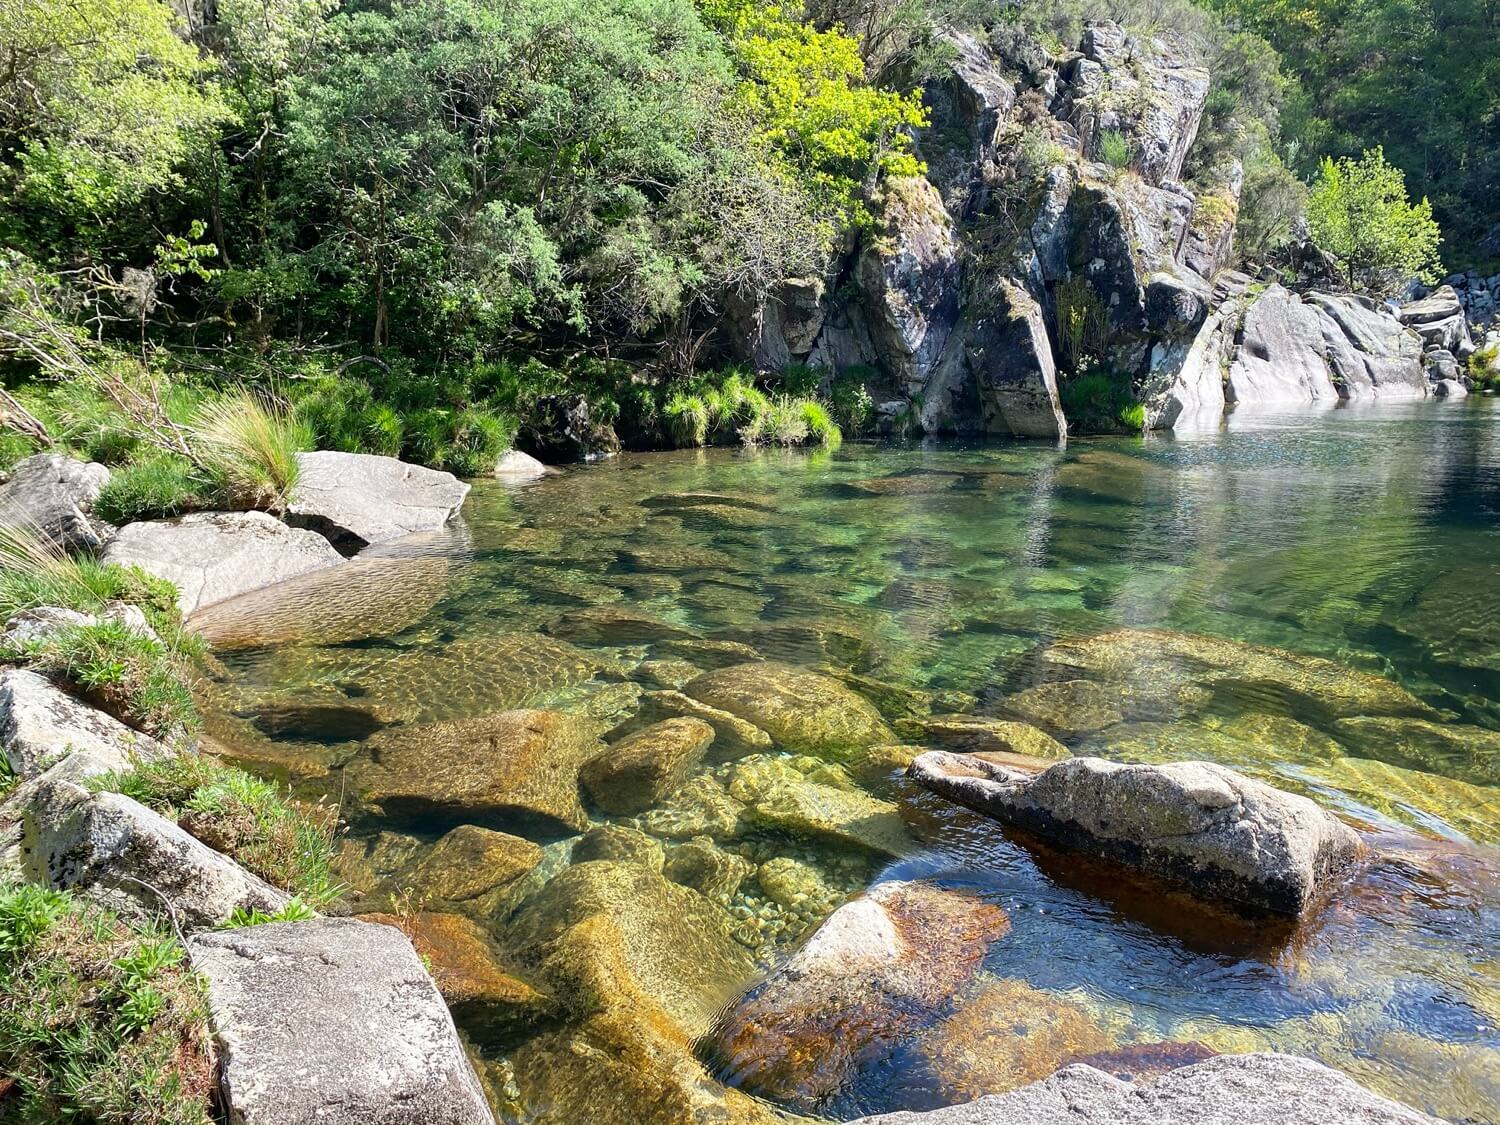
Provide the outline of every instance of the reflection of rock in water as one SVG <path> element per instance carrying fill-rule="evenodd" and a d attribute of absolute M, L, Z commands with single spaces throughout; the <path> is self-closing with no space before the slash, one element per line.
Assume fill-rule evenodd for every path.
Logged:
<path fill-rule="evenodd" d="M 189 627 L 220 651 L 302 643 L 330 645 L 394 634 L 422 620 L 449 591 L 462 570 L 467 541 L 459 526 L 437 534 L 420 536 L 383 548 L 373 549 L 336 567 L 318 571 L 208 607 L 194 616 Z"/>

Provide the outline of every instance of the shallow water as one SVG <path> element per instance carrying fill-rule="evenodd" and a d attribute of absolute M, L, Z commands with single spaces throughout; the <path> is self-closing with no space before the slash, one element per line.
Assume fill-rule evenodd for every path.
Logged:
<path fill-rule="evenodd" d="M 1050 642 L 1126 627 L 1206 635 L 1320 657 L 1397 682 L 1428 706 L 1456 743 L 1434 752 L 1396 745 L 1382 727 L 1358 737 L 1312 684 L 1290 692 L 1261 678 L 1143 658 L 1101 678 L 1131 704 L 1102 730 L 1055 729 L 1072 750 L 1136 760 L 1213 759 L 1321 800 L 1361 828 L 1376 854 L 1330 905 L 1296 928 L 1238 920 L 1000 832 L 994 824 L 907 788 L 894 768 L 856 773 L 865 790 L 896 805 L 911 840 L 898 857 L 763 827 L 719 839 L 754 863 L 789 855 L 821 872 L 828 892 L 791 910 L 774 905 L 751 874 L 730 904 L 739 937 L 767 969 L 839 900 L 875 880 L 927 877 L 1002 905 L 1013 927 L 955 1003 L 960 1014 L 1000 980 L 1030 984 L 1032 1052 L 1001 1075 L 916 1034 L 813 1107 L 832 1118 L 963 1100 L 1078 1056 L 1135 1043 L 1194 1042 L 1218 1051 L 1280 1049 L 1317 1057 L 1402 1100 L 1457 1121 L 1500 1122 L 1500 753 L 1483 732 L 1500 730 L 1500 403 L 1486 400 L 1231 421 L 1227 430 L 1194 437 L 1074 441 L 1065 451 L 1027 444 L 847 445 L 836 452 L 718 451 L 629 456 L 520 487 L 478 483 L 454 534 L 395 553 L 394 561 L 308 583 L 300 597 L 217 614 L 210 634 L 231 650 L 210 701 L 225 708 L 210 728 L 248 763 L 296 778 L 300 790 L 341 800 L 373 875 L 387 877 L 454 822 L 432 814 L 381 817 L 360 801 L 366 738 L 376 731 L 539 705 L 596 717 L 602 730 L 631 716 L 637 694 L 685 671 L 644 661 L 686 660 L 703 670 L 736 659 L 674 643 L 668 632 L 590 638 L 558 621 L 591 605 L 641 611 L 699 637 L 750 645 L 760 657 L 837 672 L 893 719 L 905 710 L 1004 712 L 1019 692 L 1054 676 L 1041 653 Z M 517 1120 L 569 1120 L 566 1088 L 533 1096 L 508 1068 L 516 1036 L 487 1050 L 501 1110 Z M 565 866 L 573 832 L 552 822 L 515 825 L 546 846 L 542 877 Z M 669 808 L 637 820 L 671 843 Z M 483 918 L 503 946 L 510 903 Z M 1078 1023 L 1086 1049 L 1048 1031 Z M 533 635 L 551 629 L 576 643 L 555 649 Z M 702 770 L 729 781 L 735 767 L 711 760 Z"/>

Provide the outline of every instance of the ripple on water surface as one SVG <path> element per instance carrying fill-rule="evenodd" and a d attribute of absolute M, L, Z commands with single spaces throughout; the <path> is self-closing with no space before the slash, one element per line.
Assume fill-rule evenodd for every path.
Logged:
<path fill-rule="evenodd" d="M 516 1121 L 765 1119 L 756 1101 L 708 1082 L 695 1045 L 706 1011 L 775 968 L 840 902 L 879 881 L 922 878 L 1001 907 L 1010 924 L 958 992 L 856 1064 L 810 1107 L 832 1116 L 938 1105 L 1031 1080 L 1074 1058 L 1135 1074 L 1224 1051 L 1278 1049 L 1314 1056 L 1397 1098 L 1456 1120 L 1500 1122 L 1500 656 L 1500 410 L 1477 401 L 1248 421 L 1187 440 L 1075 442 L 1067 451 L 1020 445 L 846 446 L 834 453 L 710 452 L 627 457 L 518 488 L 477 484 L 459 533 L 401 556 L 311 578 L 285 610 L 249 601 L 206 618 L 226 665 L 208 695 L 212 731 L 229 753 L 343 801 L 351 826 L 340 857 L 356 910 L 388 908 L 392 898 L 479 922 L 464 956 L 438 942 L 433 959 L 481 960 L 527 998 L 526 1019 L 502 1019 L 466 998 L 496 1106 Z M 1006 727 L 913 721 L 954 711 L 1039 726 L 1077 752 L 1133 761 L 1214 760 L 1321 801 L 1364 831 L 1374 856 L 1324 908 L 1298 925 L 1242 919 L 1045 847 L 904 786 L 898 771 L 920 749 L 898 736 L 970 738 Z M 632 734 L 631 783 L 662 798 L 634 818 L 582 807 L 592 831 L 578 844 L 576 813 L 544 832 L 518 815 L 530 798 L 487 775 L 482 829 L 456 829 L 442 794 L 475 789 L 461 775 L 429 780 L 387 748 L 422 744 L 421 727 L 483 733 L 486 713 L 547 707 L 577 714 L 600 747 Z M 665 778 L 651 775 L 650 726 L 675 715 L 705 720 L 716 733 L 707 753 Z M 392 771 L 424 793 L 395 817 L 365 797 L 360 780 Z M 440 756 L 454 775 L 494 757 L 478 746 Z M 571 792 L 574 753 L 537 766 Z"/>

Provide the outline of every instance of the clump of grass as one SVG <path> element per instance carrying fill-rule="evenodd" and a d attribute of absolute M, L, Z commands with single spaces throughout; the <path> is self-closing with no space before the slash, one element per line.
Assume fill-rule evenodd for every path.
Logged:
<path fill-rule="evenodd" d="M 162 454 L 116 469 L 94 503 L 93 512 L 110 523 L 123 524 L 138 520 L 168 518 L 185 512 L 210 508 L 214 505 L 213 488 L 185 458 Z"/>
<path fill-rule="evenodd" d="M 511 416 L 478 405 L 457 410 L 441 407 L 432 407 L 416 411 L 406 418 L 403 455 L 432 468 L 447 470 L 461 476 L 477 476 L 492 472 L 499 458 L 509 448 L 517 427 Z"/>
<path fill-rule="evenodd" d="M 802 416 L 811 439 L 826 447 L 835 448 L 842 443 L 842 434 L 840 428 L 834 421 L 828 409 L 822 403 L 812 399 L 803 399 L 801 403 Z"/>
<path fill-rule="evenodd" d="M 296 415 L 309 429 L 318 448 L 390 456 L 400 456 L 405 435 L 405 426 L 399 413 L 389 405 L 376 402 L 370 386 L 362 380 L 329 376 L 314 380 L 297 401 Z"/>
<path fill-rule="evenodd" d="M 164 1125 L 208 1125 L 211 1121 L 212 1068 L 208 1049 L 207 1006 L 200 980 L 191 970 L 177 938 L 153 924 L 137 928 L 66 893 L 30 885 L 0 885 L 0 1073 L 14 1080 L 0 1115 L 18 1122 L 88 1121 L 114 1125 L 147 1121 Z"/>
<path fill-rule="evenodd" d="M 272 885 L 293 894 L 307 907 L 317 908 L 336 898 L 342 889 L 332 873 L 333 840 L 337 817 L 333 807 L 291 802 L 275 783 L 256 777 L 205 755 L 186 753 L 138 765 L 130 774 L 105 776 L 90 782 L 96 787 L 120 792 L 175 820 L 185 830 L 209 846 L 231 856 Z"/>
<path fill-rule="evenodd" d="M 1123 171 L 1129 167 L 1132 161 L 1132 154 L 1128 143 L 1123 134 L 1115 130 L 1105 130 L 1099 135 L 1098 148 L 1100 159 L 1112 168 Z"/>
<path fill-rule="evenodd" d="M 157 738 L 176 742 L 196 730 L 200 721 L 188 686 L 185 654 L 160 641 L 132 630 L 117 620 L 64 627 L 26 647 L 25 655 L 29 665 L 42 673 L 67 679 L 87 698 L 129 724 Z"/>
<path fill-rule="evenodd" d="M 677 446 L 703 446 L 707 441 L 711 417 L 709 407 L 702 396 L 676 391 L 668 398 L 662 410 L 671 437 Z"/>
<path fill-rule="evenodd" d="M 175 635 L 181 621 L 176 606 L 177 592 L 171 583 L 136 568 L 103 563 L 86 556 L 73 556 L 37 529 L 23 525 L 0 526 L 0 620 L 22 610 L 44 606 L 55 606 L 86 613 L 98 612 L 107 602 L 121 601 L 140 606 L 158 633 Z"/>
<path fill-rule="evenodd" d="M 222 486 L 233 504 L 276 511 L 284 510 L 300 473 L 296 455 L 313 444 L 310 433 L 281 405 L 243 388 L 204 404 L 197 410 L 192 428 L 194 452 L 205 470 Z"/>

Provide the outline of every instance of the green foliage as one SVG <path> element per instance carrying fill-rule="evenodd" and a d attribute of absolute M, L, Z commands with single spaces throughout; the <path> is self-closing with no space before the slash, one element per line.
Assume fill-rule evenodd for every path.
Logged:
<path fill-rule="evenodd" d="M 337 813 L 330 806 L 293 803 L 276 785 L 199 753 L 184 753 L 139 765 L 130 773 L 93 779 L 90 784 L 96 788 L 117 791 L 163 813 L 206 844 L 230 856 L 273 885 L 296 895 L 303 910 L 322 906 L 336 898 L 342 889 L 330 869 Z"/>
<path fill-rule="evenodd" d="M 147 192 L 176 183 L 175 170 L 210 128 L 224 118 L 225 108 L 206 78 L 210 66 L 178 33 L 170 7 L 159 0 L 93 0 L 85 5 L 66 0 L 10 0 L 0 7 L 0 39 L 7 65 L 0 67 L 0 151 L 15 157 L 10 173 L 23 197 L 79 217 L 103 214 L 141 199 Z"/>
<path fill-rule="evenodd" d="M 1467 360 L 1467 372 L 1477 390 L 1500 390 L 1500 344 L 1490 344 L 1473 352 Z"/>
<path fill-rule="evenodd" d="M 810 399 L 802 399 L 801 404 L 801 414 L 806 427 L 808 439 L 826 447 L 834 448 L 842 443 L 842 435 L 829 410 L 823 403 Z"/>
<path fill-rule="evenodd" d="M 867 434 L 874 423 L 875 405 L 864 381 L 865 373 L 860 370 L 852 369 L 835 378 L 831 387 L 831 413 L 841 430 L 855 437 Z"/>
<path fill-rule="evenodd" d="M 1133 157 L 1128 142 L 1121 132 L 1113 130 L 1107 130 L 1100 133 L 1098 140 L 1098 150 L 1100 159 L 1115 170 L 1124 170 L 1130 167 Z"/>
<path fill-rule="evenodd" d="M 1142 432 L 1145 422 L 1144 407 L 1135 399 L 1126 380 L 1103 370 L 1092 370 L 1065 378 L 1059 388 L 1059 397 L 1071 430 L 1084 433 Z"/>
<path fill-rule="evenodd" d="M 17 1082 L 4 1101 L 6 1120 L 38 1125 L 61 1120 L 93 1121 L 108 1125 L 150 1122 L 160 1125 L 209 1125 L 213 1071 L 208 1056 L 207 1007 L 201 985 L 174 936 L 156 926 L 135 927 L 66 893 L 32 885 L 0 884 L 0 1072 Z"/>
<path fill-rule="evenodd" d="M 1308 200 L 1308 217 L 1314 242 L 1338 258 L 1350 285 L 1378 293 L 1390 292 L 1414 276 L 1433 283 L 1442 269 L 1437 252 L 1440 236 L 1429 202 L 1409 203 L 1401 170 L 1387 163 L 1381 148 L 1365 152 L 1361 159 L 1324 160 Z"/>
<path fill-rule="evenodd" d="M 198 715 L 187 683 L 186 654 L 113 620 L 69 626 L 29 645 L 24 652 L 29 665 L 43 673 L 68 679 L 85 696 L 133 726 L 161 739 L 175 741 L 197 729 Z"/>
<path fill-rule="evenodd" d="M 155 628 L 166 633 L 175 630 L 177 624 L 176 591 L 172 584 L 133 567 L 125 568 L 84 556 L 72 556 L 35 531 L 20 526 L 0 528 L 0 617 L 7 618 L 20 611 L 41 606 L 55 606 L 93 614 L 113 600 L 140 606 Z"/>
<path fill-rule="evenodd" d="M 688 394 L 680 390 L 674 392 L 667 400 L 662 409 L 672 439 L 679 447 L 704 445 L 707 440 L 710 421 L 710 411 L 702 396 Z"/>
<path fill-rule="evenodd" d="M 1097 359 L 1109 336 L 1108 312 L 1087 280 L 1079 274 L 1058 283 L 1054 291 L 1054 298 L 1062 363 L 1069 371 L 1077 371 L 1092 359 Z"/>
<path fill-rule="evenodd" d="M 305 425 L 316 448 L 399 457 L 404 443 L 404 424 L 398 412 L 390 405 L 376 402 L 369 384 L 361 380 L 328 375 L 310 382 L 299 391 L 295 408 L 298 419 Z"/>
<path fill-rule="evenodd" d="M 116 469 L 92 506 L 94 514 L 111 523 L 120 525 L 139 520 L 167 518 L 191 511 L 213 507 L 213 489 L 186 459 L 168 454 L 158 454 Z"/>
<path fill-rule="evenodd" d="M 284 510 L 300 471 L 295 454 L 311 447 L 311 436 L 288 410 L 263 396 L 241 388 L 204 404 L 194 417 L 191 444 L 199 460 L 213 480 L 218 483 L 234 507 Z"/>
<path fill-rule="evenodd" d="M 224 928 L 235 928 L 285 922 L 293 922 L 310 920 L 316 917 L 316 911 L 294 895 L 289 902 L 279 910 L 273 913 L 268 913 L 252 908 L 236 907 Z"/>

